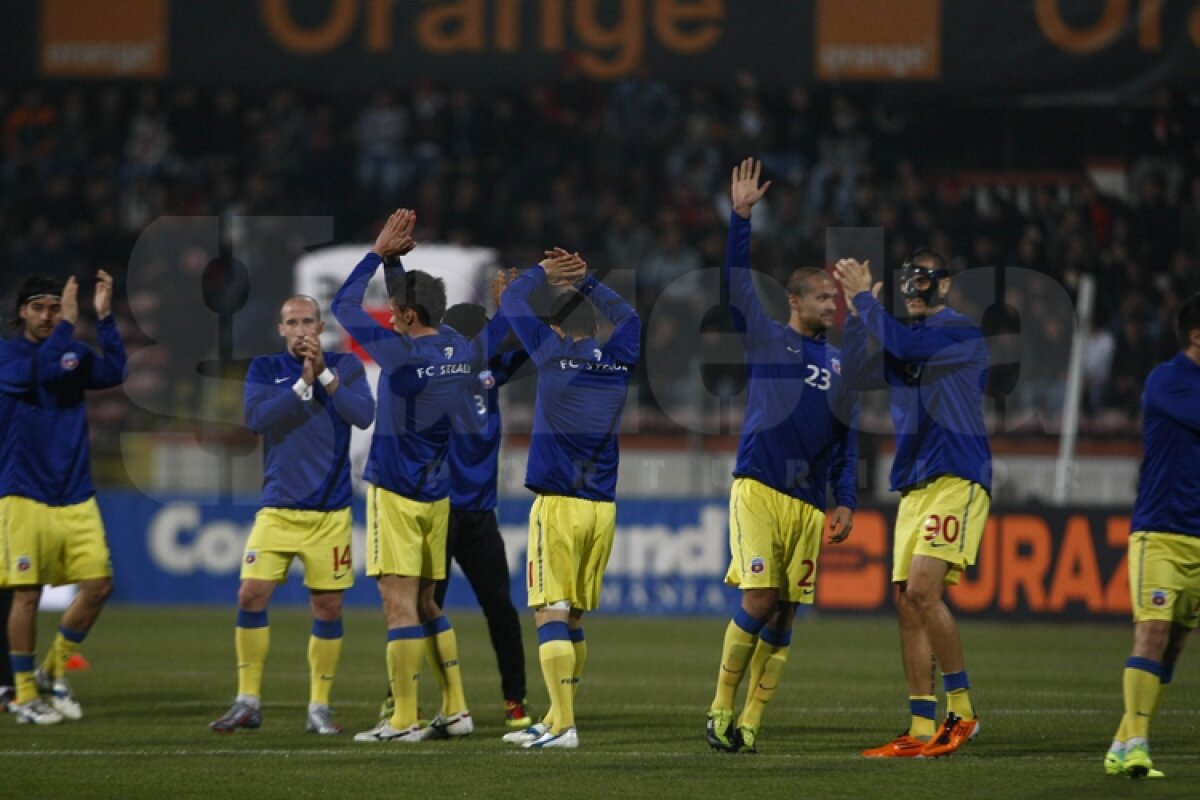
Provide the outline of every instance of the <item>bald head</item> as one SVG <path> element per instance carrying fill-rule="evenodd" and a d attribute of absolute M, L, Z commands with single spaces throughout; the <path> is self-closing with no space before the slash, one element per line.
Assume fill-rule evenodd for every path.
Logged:
<path fill-rule="evenodd" d="M 319 337 L 325 328 L 321 318 L 321 310 L 314 298 L 300 293 L 288 298 L 282 305 L 280 311 L 279 334 L 285 339 L 288 350 L 300 358 L 297 346 L 306 339 L 319 346 Z"/>
<path fill-rule="evenodd" d="M 319 304 L 313 297 L 303 294 L 295 294 L 286 299 L 282 305 L 280 311 L 280 320 L 283 321 L 289 313 L 293 314 L 298 313 L 310 314 L 319 322 L 321 319 L 321 310 Z M 293 307 L 289 312 L 289 306 Z"/>

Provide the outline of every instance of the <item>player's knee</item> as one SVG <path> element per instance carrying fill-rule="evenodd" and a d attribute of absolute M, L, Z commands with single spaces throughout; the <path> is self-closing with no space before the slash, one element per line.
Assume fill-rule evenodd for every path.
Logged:
<path fill-rule="evenodd" d="M 778 592 L 773 589 L 754 589 L 743 592 L 742 607 L 744 611 L 756 620 L 765 620 L 776 611 L 778 597 Z"/>
<path fill-rule="evenodd" d="M 81 582 L 79 589 L 79 595 L 84 601 L 93 606 L 103 606 L 111 596 L 113 591 L 113 583 L 111 577 Z"/>

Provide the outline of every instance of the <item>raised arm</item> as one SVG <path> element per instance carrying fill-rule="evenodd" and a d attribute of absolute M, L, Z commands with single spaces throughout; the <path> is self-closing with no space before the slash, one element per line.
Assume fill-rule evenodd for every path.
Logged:
<path fill-rule="evenodd" d="M 745 325 L 744 332 L 751 335 L 764 334 L 770 330 L 771 322 L 756 294 L 750 262 L 751 215 L 753 206 L 763 197 L 771 182 L 760 185 L 761 163 L 752 159 L 746 159 L 733 169 L 731 184 L 732 207 L 726 257 L 722 278 L 727 287 L 736 325 L 739 314 Z"/>
<path fill-rule="evenodd" d="M 982 339 L 982 332 L 978 327 L 965 325 L 949 326 L 923 326 L 915 329 L 906 327 L 889 314 L 870 292 L 860 292 L 854 296 L 854 307 L 864 326 L 888 353 L 903 361 L 916 364 L 933 363 L 942 364 L 965 363 L 978 357 L 976 346 L 978 341 Z"/>
<path fill-rule="evenodd" d="M 578 287 L 580 292 L 587 296 L 599 312 L 614 325 L 614 330 L 604 349 L 618 362 L 631 365 L 636 363 L 640 355 L 641 324 L 639 316 L 630 304 L 616 292 L 594 277 L 589 276 Z"/>
<path fill-rule="evenodd" d="M 843 379 L 849 388 L 858 391 L 869 391 L 887 387 L 884 350 L 876 344 L 873 348 L 869 333 L 861 320 L 856 316 L 851 316 L 846 321 L 842 345 Z"/>
<path fill-rule="evenodd" d="M 104 389 L 119 385 L 124 382 L 127 360 L 127 355 L 118 330 L 111 312 L 111 304 L 113 293 L 113 277 L 104 270 L 98 270 L 94 296 L 95 309 L 98 321 L 97 332 L 101 349 L 101 355 L 92 355 L 88 360 L 88 372 L 86 376 L 86 386 L 90 389 Z"/>
<path fill-rule="evenodd" d="M 539 354 L 544 358 L 548 352 L 548 348 L 558 341 L 558 337 L 547 324 L 537 317 L 530 304 L 529 299 L 533 292 L 546 281 L 546 273 L 542 265 L 538 264 L 525 271 L 510 284 L 501 299 L 500 313 L 504 315 L 526 351 L 536 363 L 540 363 Z"/>
<path fill-rule="evenodd" d="M 416 214 L 402 208 L 391 215 L 377 239 L 374 248 L 359 263 L 335 295 L 332 306 L 333 314 L 345 330 L 386 370 L 392 370 L 408 362 L 413 352 L 412 340 L 380 325 L 361 307 L 371 277 L 385 260 L 396 262 L 388 270 L 392 279 L 403 274 L 403 268 L 398 261 L 398 256 L 406 254 L 416 245 L 411 236 Z"/>

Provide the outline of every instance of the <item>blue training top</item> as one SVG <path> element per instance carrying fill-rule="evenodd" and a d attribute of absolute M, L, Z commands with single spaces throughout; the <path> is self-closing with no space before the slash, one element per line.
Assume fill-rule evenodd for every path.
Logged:
<path fill-rule="evenodd" d="M 1154 369 L 1147 378 L 1142 401 L 1144 420 L 1144 452 L 1131 530 L 1165 532 L 1200 537 L 1200 366 L 1182 352 Z"/>
<path fill-rule="evenodd" d="M 246 380 L 244 410 L 247 427 L 264 437 L 264 472 L 262 502 L 265 507 L 306 510 L 329 511 L 349 507 L 351 500 L 349 448 L 352 426 L 366 429 L 374 418 L 374 402 L 362 363 L 355 355 L 347 353 L 325 353 L 326 367 L 336 373 L 339 380 L 339 388 L 331 397 L 319 381 L 314 382 L 312 401 L 305 402 L 292 389 L 303 372 L 303 361 L 287 350 L 281 353 L 256 358 L 251 361 Z"/>
<path fill-rule="evenodd" d="M 369 280 L 383 262 L 377 254 L 368 252 L 333 298 L 333 314 L 344 328 L 381 366 L 376 423 L 363 477 L 372 484 L 412 500 L 430 502 L 448 497 L 450 486 L 447 458 L 451 428 L 451 414 L 509 329 L 503 314 L 497 314 L 479 336 L 469 341 L 449 326 L 440 326 L 436 334 L 414 338 L 381 326 L 361 306 Z M 404 273 L 402 265 L 393 268 L 397 278 Z"/>
<path fill-rule="evenodd" d="M 633 308 L 615 292 L 590 276 L 577 287 L 614 326 L 611 338 L 602 346 L 592 337 L 576 340 L 558 335 L 534 314 L 528 300 L 533 291 L 545 282 L 546 274 L 537 264 L 513 281 L 501 298 L 501 304 L 523 346 L 537 367 L 539 379 L 525 485 L 534 492 L 610 502 L 615 498 L 619 453 L 617 437 L 631 371 L 640 354 L 640 320 Z"/>
<path fill-rule="evenodd" d="M 751 222 L 732 211 L 724 274 L 733 311 L 742 316 L 748 375 L 746 411 L 733 475 L 751 478 L 824 511 L 827 487 L 832 479 L 836 505 L 855 508 L 857 483 L 857 399 L 844 383 L 838 350 L 821 338 L 808 337 L 768 317 L 755 291 L 749 261 Z"/>
<path fill-rule="evenodd" d="M 890 316 L 870 292 L 861 292 L 852 299 L 858 314 L 848 320 L 843 344 L 847 382 L 857 390 L 888 387 L 891 413 L 897 437 L 896 452 L 890 478 L 890 489 L 900 492 L 942 475 L 953 475 L 979 484 L 991 492 L 992 460 L 983 420 L 982 405 L 988 358 L 987 348 L 980 328 L 963 315 L 948 308 L 906 326 Z M 873 352 L 868 352 L 868 337 L 881 346 Z"/>
<path fill-rule="evenodd" d="M 73 339 L 76 326 L 62 320 L 46 340 L 37 344 L 22 336 L 0 342 L 0 496 L 19 496 L 53 506 L 75 505 L 93 496 L 95 491 L 90 472 L 89 439 L 84 391 L 110 388 L 122 384 L 128 359 L 112 315 L 97 323 L 97 334 L 103 355 L 97 355 L 88 346 Z"/>
<path fill-rule="evenodd" d="M 453 511 L 488 511 L 497 506 L 497 484 L 502 428 L 498 391 L 529 358 L 524 351 L 518 350 L 500 354 L 492 358 L 486 371 L 480 373 L 453 412 L 451 437 L 448 457 L 450 474 L 450 504 Z"/>

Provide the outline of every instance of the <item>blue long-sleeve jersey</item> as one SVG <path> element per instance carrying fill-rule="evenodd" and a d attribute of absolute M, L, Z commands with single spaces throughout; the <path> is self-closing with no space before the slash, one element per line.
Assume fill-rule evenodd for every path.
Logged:
<path fill-rule="evenodd" d="M 888 387 L 891 414 L 897 438 L 896 452 L 889 482 L 892 491 L 902 491 L 941 475 L 953 475 L 979 484 L 991 492 L 992 460 L 983 420 L 982 405 L 988 358 L 987 348 L 980 328 L 964 316 L 948 308 L 906 327 L 890 315 L 869 292 L 861 292 L 852 299 L 858 316 L 848 319 L 843 346 L 846 378 L 852 389 L 864 390 Z M 880 346 L 871 353 L 867 338 L 873 338 Z"/>
<path fill-rule="evenodd" d="M 112 387 L 123 383 L 126 366 L 126 352 L 111 314 L 96 326 L 102 354 L 96 354 L 88 346 L 73 339 L 75 327 L 67 321 L 60 322 L 46 340 L 36 344 L 22 336 L 0 342 L 0 496 L 20 496 L 53 506 L 74 505 L 96 494 L 90 472 L 89 439 L 84 392 Z"/>
<path fill-rule="evenodd" d="M 1166 532 L 1200 537 L 1200 395 L 1200 366 L 1182 352 L 1172 359 L 1154 368 L 1146 380 L 1142 403 L 1144 418 L 1144 452 L 1135 507 L 1131 525 L 1133 531 Z"/>
<path fill-rule="evenodd" d="M 614 326 L 613 334 L 602 347 L 592 336 L 577 341 L 557 334 L 533 313 L 528 298 L 546 280 L 542 266 L 533 266 L 510 284 L 500 302 L 518 337 L 538 369 L 539 380 L 525 485 L 534 492 L 610 502 L 615 498 L 619 453 L 617 437 L 632 367 L 636 364 L 640 351 L 640 321 L 634 309 L 616 293 L 590 276 L 578 288 Z"/>
<path fill-rule="evenodd" d="M 450 476 L 450 509 L 457 511 L 488 511 L 497 506 L 497 482 L 502 429 L 498 391 L 529 358 L 525 351 L 517 350 L 500 354 L 491 359 L 487 370 L 480 373 L 454 412 L 448 457 Z"/>
<path fill-rule="evenodd" d="M 244 410 L 247 427 L 264 437 L 264 472 L 262 502 L 265 507 L 306 510 L 329 511 L 349 507 L 351 500 L 349 448 L 352 426 L 365 430 L 374 418 L 374 402 L 362 363 L 354 354 L 325 353 L 326 367 L 337 374 L 340 386 L 333 395 L 328 394 L 320 382 L 314 382 L 312 400 L 305 402 L 292 389 L 303 373 L 303 361 L 290 352 L 283 352 L 251 360 L 246 380 Z"/>
<path fill-rule="evenodd" d="M 821 338 L 808 337 L 769 318 L 754 289 L 749 259 L 751 222 L 732 212 L 724 275 L 733 312 L 744 320 L 744 342 L 747 358 L 747 401 L 734 475 L 753 479 L 823 510 L 826 506 L 827 485 L 833 484 L 835 504 L 855 509 L 857 482 L 857 403 L 855 394 L 846 387 L 838 350 Z"/>
<path fill-rule="evenodd" d="M 368 252 L 335 295 L 332 312 L 345 329 L 380 365 L 376 422 L 364 475 L 368 482 L 412 500 L 432 502 L 449 496 L 449 473 L 447 459 L 451 429 L 451 414 L 507 333 L 509 326 L 502 313 L 494 316 L 483 333 L 470 342 L 449 326 L 440 326 L 437 334 L 418 337 L 404 336 L 380 325 L 361 306 L 369 280 L 382 263 L 380 256 Z M 404 272 L 399 264 L 392 271 L 396 279 Z"/>

